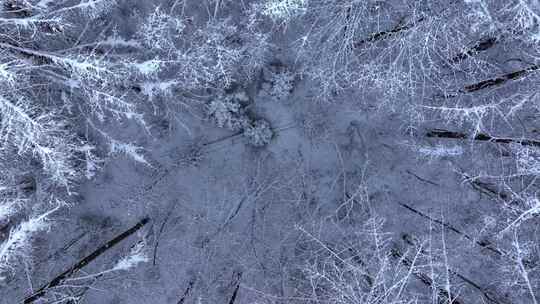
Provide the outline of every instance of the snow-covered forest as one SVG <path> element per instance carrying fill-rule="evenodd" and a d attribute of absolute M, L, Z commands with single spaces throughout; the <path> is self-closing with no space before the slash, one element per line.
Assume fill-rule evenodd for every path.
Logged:
<path fill-rule="evenodd" d="M 0 303 L 73 304 L 293 304 L 540 304 L 540 176 L 540 0 L 0 0 Z"/>

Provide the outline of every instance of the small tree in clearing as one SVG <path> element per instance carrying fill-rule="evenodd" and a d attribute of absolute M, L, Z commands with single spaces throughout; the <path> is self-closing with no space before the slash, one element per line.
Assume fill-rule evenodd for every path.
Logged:
<path fill-rule="evenodd" d="M 232 96 L 228 95 L 223 95 L 222 97 L 214 99 L 208 104 L 207 109 L 207 114 L 213 121 L 217 126 L 221 128 L 225 128 L 232 131 L 237 131 L 242 130 L 249 125 L 249 118 L 247 117 L 242 105 Z"/>
<path fill-rule="evenodd" d="M 267 121 L 259 119 L 251 123 L 244 129 L 243 134 L 244 137 L 247 138 L 249 144 L 255 147 L 262 147 L 268 144 L 274 135 L 274 133 L 271 128 L 269 123 Z"/>

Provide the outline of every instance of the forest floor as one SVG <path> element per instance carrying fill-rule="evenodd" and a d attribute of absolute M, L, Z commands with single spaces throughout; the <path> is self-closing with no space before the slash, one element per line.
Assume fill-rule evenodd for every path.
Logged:
<path fill-rule="evenodd" d="M 264 149 L 246 146 L 242 137 L 213 127 L 207 122 L 188 117 L 192 135 L 179 127 L 145 143 L 151 166 L 143 167 L 128 160 L 119 158 L 111 160 L 97 179 L 83 186 L 80 194 L 85 201 L 70 210 L 70 220 L 51 232 L 65 236 L 43 248 L 43 252 L 56 252 L 58 262 L 41 264 L 41 271 L 52 275 L 83 257 L 91 250 L 143 217 L 149 217 L 151 222 L 144 233 L 150 241 L 151 261 L 126 275 L 99 283 L 87 292 L 87 303 L 196 303 L 197 298 L 203 303 L 227 303 L 235 293 L 236 303 L 253 303 L 258 300 L 284 300 L 294 295 L 295 269 L 304 263 L 298 250 L 306 236 L 329 247 L 362 232 L 366 217 L 376 215 L 385 220 L 383 229 L 405 252 L 408 248 L 405 239 L 444 241 L 449 266 L 463 278 L 452 278 L 456 290 L 465 303 L 482 303 L 481 289 L 489 290 L 501 268 L 498 256 L 480 245 L 494 207 L 483 195 L 461 180 L 457 170 L 467 166 L 466 157 L 423 159 L 410 143 L 411 133 L 396 115 L 349 107 L 346 102 L 330 104 L 313 102 L 303 88 L 308 83 L 301 83 L 288 101 L 277 102 L 252 94 L 255 112 L 269 120 L 277 131 L 277 136 Z M 126 249 L 116 248 L 85 269 L 97 271 L 118 258 Z M 432 146 L 441 143 L 441 139 L 422 139 L 422 130 L 415 130 L 416 140 Z M 430 298 L 429 289 L 417 279 L 419 298 Z"/>

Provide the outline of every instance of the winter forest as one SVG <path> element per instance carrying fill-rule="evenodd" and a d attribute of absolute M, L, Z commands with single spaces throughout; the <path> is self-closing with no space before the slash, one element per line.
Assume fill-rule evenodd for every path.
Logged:
<path fill-rule="evenodd" d="M 540 304 L 540 0 L 0 0 L 0 303 L 79 304 Z"/>

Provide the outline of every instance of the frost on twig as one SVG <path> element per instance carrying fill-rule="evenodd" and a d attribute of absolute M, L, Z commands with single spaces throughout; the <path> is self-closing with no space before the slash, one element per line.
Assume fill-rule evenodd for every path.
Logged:
<path fill-rule="evenodd" d="M 47 230 L 50 226 L 49 219 L 50 215 L 58 210 L 59 206 L 42 214 L 32 217 L 28 220 L 24 221 L 15 228 L 11 230 L 8 237 L 4 242 L 0 244 L 0 282 L 4 281 L 8 273 L 14 269 L 15 264 L 21 260 L 28 260 L 31 249 L 31 241 L 36 233 Z"/>
<path fill-rule="evenodd" d="M 286 22 L 297 16 L 304 14 L 306 12 L 309 0 L 267 0 L 264 4 L 261 9 L 261 14 L 270 18 L 275 21 Z"/>
<path fill-rule="evenodd" d="M 445 157 L 455 157 L 459 156 L 463 154 L 463 148 L 460 146 L 446 146 L 441 144 L 434 146 L 419 146 L 415 148 L 421 157 L 429 158 L 427 159 L 431 160 L 438 159 Z"/>

